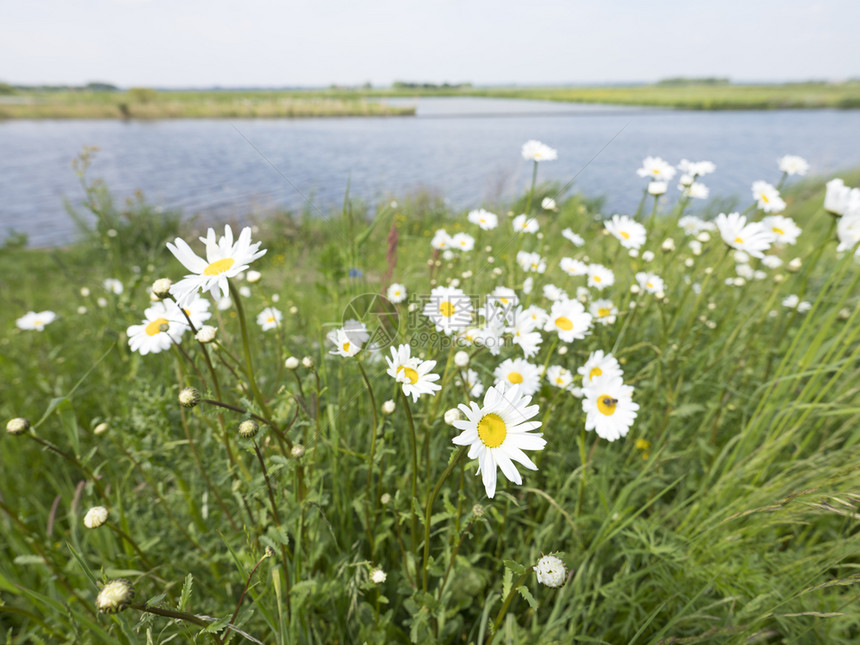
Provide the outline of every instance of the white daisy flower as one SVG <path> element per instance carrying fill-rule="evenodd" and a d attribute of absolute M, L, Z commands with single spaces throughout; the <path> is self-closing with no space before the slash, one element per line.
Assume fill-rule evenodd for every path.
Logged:
<path fill-rule="evenodd" d="M 537 354 L 542 340 L 541 334 L 536 329 L 536 323 L 532 317 L 523 315 L 522 307 L 517 307 L 513 317 L 513 325 L 505 330 L 511 334 L 513 343 L 520 346 L 526 358 L 529 358 Z"/>
<path fill-rule="evenodd" d="M 713 222 L 703 220 L 697 216 L 687 215 L 679 219 L 678 224 L 688 235 L 695 236 L 702 232 L 715 230 L 716 228 Z"/>
<path fill-rule="evenodd" d="M 569 343 L 577 339 L 583 339 L 590 331 L 592 324 L 592 315 L 586 312 L 582 303 L 577 300 L 565 300 L 554 302 L 549 313 L 549 317 L 544 326 L 544 330 L 557 332 L 561 341 Z"/>
<path fill-rule="evenodd" d="M 388 288 L 386 294 L 389 301 L 396 304 L 404 301 L 407 297 L 407 291 L 405 285 L 398 283 L 392 283 Z"/>
<path fill-rule="evenodd" d="M 541 208 L 545 210 L 553 211 L 557 211 L 557 205 L 554 199 L 548 197 L 544 197 L 541 202 Z"/>
<path fill-rule="evenodd" d="M 188 329 L 187 323 L 175 303 L 171 299 L 157 302 L 145 310 L 143 323 L 139 325 L 133 325 L 127 328 L 128 343 L 131 351 L 138 352 L 142 355 L 161 352 L 167 350 L 175 343 L 180 343 L 182 334 Z"/>
<path fill-rule="evenodd" d="M 531 397 L 523 393 L 521 388 L 516 386 L 503 390 L 490 386 L 484 396 L 482 405 L 472 402 L 458 406 L 466 418 L 454 421 L 454 427 L 463 432 L 452 440 L 455 445 L 469 446 L 468 457 L 479 461 L 478 471 L 482 476 L 487 496 L 493 499 L 496 489 L 498 467 L 506 478 L 519 485 L 523 480 L 513 462 L 517 462 L 531 470 L 537 470 L 535 464 L 525 455 L 524 450 L 542 450 L 546 444 L 541 433 L 531 432 L 540 427 L 541 422 L 529 420 L 539 414 L 539 407 L 535 405 L 530 406 Z"/>
<path fill-rule="evenodd" d="M 327 339 L 334 345 L 334 349 L 329 351 L 330 354 L 337 355 L 344 357 L 353 357 L 361 350 L 361 344 L 353 341 L 344 328 L 340 328 L 330 331 L 327 335 Z"/>
<path fill-rule="evenodd" d="M 653 294 L 663 292 L 665 288 L 664 281 L 660 277 L 653 273 L 637 272 L 635 278 L 640 287 L 645 291 Z"/>
<path fill-rule="evenodd" d="M 765 251 L 771 247 L 772 235 L 762 223 L 747 223 L 746 218 L 738 213 L 732 213 L 728 214 L 720 213 L 715 221 L 724 242 L 730 247 L 738 250 L 742 250 L 757 258 L 763 257 Z"/>
<path fill-rule="evenodd" d="M 456 233 L 451 239 L 451 247 L 464 252 L 472 251 L 474 249 L 475 239 L 466 233 L 460 232 L 462 233 Z"/>
<path fill-rule="evenodd" d="M 614 324 L 616 322 L 617 310 L 611 301 L 606 299 L 593 300 L 589 307 L 589 312 L 592 316 L 594 323 L 606 325 Z"/>
<path fill-rule="evenodd" d="M 758 208 L 769 213 L 777 213 L 785 210 L 786 205 L 780 196 L 779 191 L 773 186 L 767 182 L 763 181 L 755 181 L 752 186 L 752 191 L 753 199 L 756 200 Z"/>
<path fill-rule="evenodd" d="M 477 372 L 472 369 L 468 369 L 464 375 L 465 385 L 469 392 L 469 396 L 476 398 L 480 396 L 484 391 L 484 387 Z M 462 385 L 462 382 L 458 380 L 458 385 Z"/>
<path fill-rule="evenodd" d="M 514 232 L 519 233 L 536 233 L 539 229 L 539 225 L 537 219 L 533 218 L 529 218 L 526 214 L 521 214 L 512 219 L 512 224 Z"/>
<path fill-rule="evenodd" d="M 205 260 L 196 255 L 185 241 L 177 237 L 173 243 L 166 244 L 169 250 L 191 273 L 173 285 L 170 291 L 182 307 L 198 291 L 209 292 L 213 298 L 225 297 L 229 295 L 228 279 L 237 275 L 248 268 L 249 264 L 265 254 L 267 250 L 259 251 L 260 242 L 251 244 L 251 227 L 243 228 L 237 240 L 234 244 L 232 228 L 226 224 L 224 235 L 218 240 L 213 229 L 208 229 L 207 236 L 199 239 L 205 244 L 206 252 Z"/>
<path fill-rule="evenodd" d="M 540 385 L 540 377 L 541 369 L 537 366 L 524 359 L 517 358 L 515 359 L 507 359 L 494 369 L 494 376 L 496 379 L 496 386 L 500 385 L 505 387 L 515 385 L 520 386 L 520 394 L 531 396 L 537 391 Z"/>
<path fill-rule="evenodd" d="M 646 177 L 655 180 L 667 181 L 673 178 L 676 172 L 675 168 L 660 158 L 649 156 L 643 160 L 643 166 L 635 172 L 641 177 Z"/>
<path fill-rule="evenodd" d="M 778 160 L 779 168 L 780 170 L 790 176 L 797 175 L 801 176 L 806 175 L 809 169 L 809 165 L 807 161 L 801 157 L 794 155 L 785 155 Z"/>
<path fill-rule="evenodd" d="M 791 218 L 779 215 L 773 215 L 762 218 L 762 223 L 772 234 L 774 243 L 779 244 L 795 244 L 801 232 L 801 230 Z"/>
<path fill-rule="evenodd" d="M 604 228 L 616 237 L 624 248 L 633 249 L 638 249 L 646 242 L 646 231 L 644 226 L 627 216 L 623 216 L 616 214 L 609 220 L 604 221 Z"/>
<path fill-rule="evenodd" d="M 782 305 L 787 308 L 795 309 L 800 313 L 804 313 L 810 309 L 812 305 L 807 301 L 801 301 L 799 297 L 795 294 L 791 294 L 782 299 Z"/>
<path fill-rule="evenodd" d="M 497 227 L 498 223 L 498 216 L 495 214 L 483 209 L 469 211 L 468 217 L 468 221 L 479 226 L 483 230 L 491 230 Z"/>
<path fill-rule="evenodd" d="M 209 312 L 210 304 L 209 300 L 201 296 L 196 292 L 187 300 L 183 309 L 185 314 L 187 315 L 195 329 L 200 329 L 209 318 L 213 315 Z M 180 318 L 179 322 L 187 323 L 186 319 L 180 311 Z"/>
<path fill-rule="evenodd" d="M 440 375 L 430 372 L 436 366 L 436 361 L 423 361 L 416 357 L 411 357 L 411 346 L 405 343 L 397 348 L 391 347 L 391 358 L 385 357 L 389 367 L 386 373 L 402 385 L 402 391 L 407 396 L 411 396 L 416 403 L 420 395 L 425 394 L 434 395 L 437 391 L 441 390 L 441 386 L 434 382 L 440 379 Z"/>
<path fill-rule="evenodd" d="M 752 265 L 740 263 L 736 265 L 735 269 L 737 275 L 747 280 L 753 279 L 755 272 L 751 266 Z"/>
<path fill-rule="evenodd" d="M 860 241 L 860 211 L 856 214 L 843 216 L 839 220 L 837 224 L 837 236 L 839 243 L 836 250 L 839 252 L 849 251 L 855 247 Z M 855 256 L 860 257 L 860 246 L 855 252 Z"/>
<path fill-rule="evenodd" d="M 554 387 L 566 390 L 572 386 L 574 377 L 571 371 L 561 366 L 556 365 L 548 367 L 546 374 L 547 381 Z"/>
<path fill-rule="evenodd" d="M 22 330 L 30 330 L 43 331 L 45 327 L 56 319 L 56 314 L 49 310 L 38 312 L 31 311 L 16 320 L 16 326 Z"/>
<path fill-rule="evenodd" d="M 543 327 L 549 316 L 548 312 L 542 308 L 536 305 L 531 305 L 523 310 L 519 315 L 530 318 L 538 328 Z"/>
<path fill-rule="evenodd" d="M 602 375 L 623 378 L 623 373 L 617 360 L 611 354 L 604 354 L 603 350 L 596 350 L 590 354 L 585 364 L 577 369 L 578 374 L 582 376 L 584 387 L 596 378 Z"/>
<path fill-rule="evenodd" d="M 449 287 L 437 287 L 432 290 L 429 298 L 423 309 L 423 314 L 433 322 L 437 331 L 450 335 L 456 331 L 461 331 L 471 327 L 473 320 L 473 308 L 471 300 L 461 289 Z"/>
<path fill-rule="evenodd" d="M 555 160 L 557 159 L 557 151 L 554 149 L 536 140 L 530 140 L 523 144 L 521 152 L 524 159 L 528 161 L 532 161 L 537 162 Z"/>
<path fill-rule="evenodd" d="M 546 261 L 537 253 L 532 253 L 524 251 L 519 251 L 516 257 L 516 261 L 523 270 L 527 272 L 531 272 L 544 273 L 546 269 Z"/>
<path fill-rule="evenodd" d="M 761 262 L 766 268 L 774 269 L 778 268 L 782 266 L 783 262 L 778 256 L 772 255 L 767 255 L 762 258 Z"/>
<path fill-rule="evenodd" d="M 568 294 L 561 288 L 553 284 L 547 284 L 542 287 L 542 292 L 545 298 L 551 301 L 566 300 L 570 299 Z"/>
<path fill-rule="evenodd" d="M 560 262 L 560 267 L 567 275 L 575 277 L 575 276 L 588 275 L 588 265 L 579 260 L 568 257 L 563 257 Z"/>
<path fill-rule="evenodd" d="M 648 193 L 653 196 L 660 196 L 666 193 L 668 189 L 668 183 L 663 181 L 650 181 L 647 188 Z"/>
<path fill-rule="evenodd" d="M 103 285 L 106 290 L 116 295 L 119 295 L 123 293 L 124 289 L 122 282 L 120 280 L 113 278 L 108 278 L 103 281 Z"/>
<path fill-rule="evenodd" d="M 575 233 L 569 228 L 562 229 L 562 236 L 578 247 L 584 246 L 585 242 L 584 238 L 579 235 Z"/>
<path fill-rule="evenodd" d="M 493 356 L 498 356 L 505 341 L 503 337 L 505 326 L 504 320 L 499 317 L 492 319 L 488 319 L 484 326 L 475 330 L 470 330 L 465 333 L 470 334 L 475 339 L 471 341 L 477 346 L 487 348 Z"/>
<path fill-rule="evenodd" d="M 847 187 L 842 179 L 837 178 L 827 182 L 824 204 L 824 209 L 833 215 L 840 216 L 853 212 L 860 212 L 860 189 Z"/>
<path fill-rule="evenodd" d="M 364 323 L 354 319 L 347 319 L 344 323 L 343 328 L 348 337 L 353 343 L 363 347 L 370 337 L 367 327 Z"/>
<path fill-rule="evenodd" d="M 639 405 L 632 401 L 633 387 L 624 384 L 619 376 L 600 375 L 583 388 L 584 397 L 582 401 L 583 410 L 586 414 L 585 431 L 595 430 L 599 437 L 610 441 L 614 441 L 619 438 L 625 436 L 636 417 Z"/>
<path fill-rule="evenodd" d="M 588 278 L 587 285 L 601 290 L 614 284 L 615 277 L 613 272 L 608 268 L 599 264 L 590 264 L 588 267 Z"/>
<path fill-rule="evenodd" d="M 525 295 L 529 295 L 532 292 L 534 281 L 533 277 L 528 277 L 523 281 L 522 290 Z"/>
<path fill-rule="evenodd" d="M 282 313 L 277 309 L 273 307 L 267 307 L 259 313 L 256 320 L 262 331 L 266 331 L 277 328 L 280 324 L 283 318 Z"/>
<path fill-rule="evenodd" d="M 700 182 L 694 182 L 683 189 L 683 195 L 696 199 L 707 199 L 709 195 L 709 190 L 707 186 Z"/>
<path fill-rule="evenodd" d="M 677 168 L 683 173 L 695 177 L 700 177 L 714 172 L 716 168 L 715 164 L 709 161 L 692 162 L 686 159 L 682 159 Z"/>
<path fill-rule="evenodd" d="M 432 248 L 439 250 L 448 250 L 452 245 L 452 237 L 443 229 L 437 229 L 431 241 Z"/>

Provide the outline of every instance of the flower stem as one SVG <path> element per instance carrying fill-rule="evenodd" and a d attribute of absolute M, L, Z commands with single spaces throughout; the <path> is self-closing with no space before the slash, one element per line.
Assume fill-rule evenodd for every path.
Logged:
<path fill-rule="evenodd" d="M 417 446 L 417 438 L 413 418 L 409 404 L 408 397 L 403 393 L 401 388 L 401 396 L 404 403 L 408 423 L 410 430 L 411 441 L 412 463 L 411 494 L 409 502 L 411 517 L 411 531 L 412 551 L 417 555 L 417 516 L 415 512 L 414 504 L 413 500 L 417 498 L 417 483 L 418 469 Z"/>
<path fill-rule="evenodd" d="M 518 588 L 522 585 L 533 568 L 530 566 L 523 572 L 512 586 L 494 622 L 492 633 L 487 638 L 485 645 L 490 645 L 493 641 L 509 608 Z"/>
<path fill-rule="evenodd" d="M 449 463 L 445 470 L 437 481 L 432 491 L 428 496 L 425 509 L 425 520 L 424 545 L 422 567 L 422 588 L 426 593 L 428 585 L 428 569 L 431 521 L 432 506 L 442 486 L 447 478 L 460 460 L 467 452 L 468 446 L 461 446 Z"/>
<path fill-rule="evenodd" d="M 255 379 L 246 320 L 244 313 L 244 309 L 241 300 L 241 298 L 232 282 L 228 282 L 230 293 L 236 307 L 241 333 L 245 362 L 245 369 L 247 378 L 254 398 L 267 418 L 272 418 L 272 414 L 270 409 L 258 387 Z"/>

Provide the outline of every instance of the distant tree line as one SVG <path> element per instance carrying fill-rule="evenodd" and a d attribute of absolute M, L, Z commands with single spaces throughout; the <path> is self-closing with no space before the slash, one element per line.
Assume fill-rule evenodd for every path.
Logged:
<path fill-rule="evenodd" d="M 17 91 L 60 92 L 90 91 L 94 92 L 115 91 L 120 91 L 119 87 L 113 84 L 105 82 L 90 82 L 83 86 L 75 85 L 16 85 L 0 82 L 0 94 L 10 94 Z"/>
<path fill-rule="evenodd" d="M 412 90 L 416 89 L 425 90 L 442 90 L 467 89 L 472 87 L 472 83 L 461 83 L 453 84 L 446 82 L 441 84 L 408 82 L 402 81 L 395 81 L 392 85 L 392 89 L 408 89 Z"/>
<path fill-rule="evenodd" d="M 695 85 L 708 85 L 712 86 L 721 85 L 729 85 L 731 80 L 727 77 L 671 77 L 665 79 L 659 80 L 656 84 L 660 86 L 672 86 Z"/>

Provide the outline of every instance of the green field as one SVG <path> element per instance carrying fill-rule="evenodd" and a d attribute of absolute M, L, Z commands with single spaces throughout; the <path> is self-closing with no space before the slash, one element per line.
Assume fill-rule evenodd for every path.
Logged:
<path fill-rule="evenodd" d="M 855 109 L 860 107 L 860 81 L 840 83 L 800 83 L 751 85 L 694 83 L 582 87 L 480 87 L 424 88 L 297 90 L 158 91 L 142 88 L 123 91 L 40 91 L 9 88 L 6 94 L 0 93 L 0 119 L 23 118 L 271 118 L 349 116 L 389 116 L 414 114 L 413 108 L 393 108 L 369 99 L 422 96 L 465 96 L 546 100 L 565 102 L 640 105 L 702 110 L 746 109 L 815 109 L 822 108 Z"/>
<path fill-rule="evenodd" d="M 144 356 L 129 349 L 127 328 L 142 322 L 154 280 L 189 273 L 164 247 L 178 235 L 201 255 L 200 231 L 174 213 L 158 214 L 143 199 L 118 205 L 104 185 L 87 180 L 88 233 L 64 249 L 0 249 L 0 411 L 4 419 L 27 417 L 30 429 L 0 436 L 0 626 L 7 643 L 559 643 L 856 643 L 860 634 L 860 468 L 860 268 L 852 253 L 836 253 L 833 216 L 823 211 L 823 179 L 788 180 L 785 211 L 803 230 L 796 244 L 768 250 L 783 263 L 751 261 L 744 270 L 716 230 L 695 240 L 677 225 L 683 210 L 713 220 L 718 204 L 647 197 L 637 219 L 646 226 L 647 242 L 633 255 L 605 230 L 597 201 L 555 192 L 537 173 L 538 183 L 514 203 L 485 205 L 500 217 L 498 229 L 482 230 L 438 199 L 416 194 L 373 208 L 352 199 L 325 220 L 309 214 L 281 214 L 251 225 L 266 254 L 235 279 L 227 309 L 210 308 L 217 342 L 202 344 L 186 331 L 180 344 Z M 554 306 L 543 286 L 555 285 L 588 308 L 599 299 L 611 300 L 616 319 L 570 342 L 541 327 L 539 351 L 529 361 L 536 369 L 562 365 L 574 376 L 596 349 L 614 354 L 639 411 L 625 436 L 611 442 L 586 429 L 583 400 L 542 377 L 533 398 L 546 447 L 527 451 L 538 470 L 518 466 L 521 485 L 499 472 L 495 497 L 489 498 L 476 466 L 452 441 L 462 431 L 445 423 L 446 410 L 484 397 L 470 394 L 453 356 L 461 349 L 487 389 L 503 359 L 524 357 L 510 333 L 501 353 L 436 332 L 421 310 L 432 289 L 455 281 L 479 306 L 497 286 L 511 287 L 524 305 Z M 326 334 L 355 316 L 434 365 L 441 391 L 408 398 L 367 343 L 352 358 L 333 354 Z M 615 283 L 602 290 L 561 269 L 563 257 L 612 268 Z M 539 584 L 533 569 L 543 554 L 557 554 L 567 569 L 561 588 Z M 474 251 L 445 253 L 430 246 L 437 228 L 474 237 Z M 101 587 L 121 577 L 136 589 L 130 605 L 101 597 L 112 615 L 96 607 Z M 17 329 L 16 320 L 30 311 L 55 311 L 58 317 L 41 331 Z M 393 306 L 367 300 L 393 282 L 404 283 L 411 299 Z M 511 217 L 524 211 L 538 219 L 540 234 L 513 233 Z M 284 314 L 278 327 L 264 332 L 255 319 L 268 306 Z M 517 263 L 518 251 L 537 252 L 547 264 L 542 274 Z M 83 517 L 96 505 L 110 512 L 106 525 L 87 529 Z M 204 400 L 191 409 L 178 405 L 182 388 L 196 387 Z M 650 294 L 636 272 L 654 272 L 666 283 Z M 253 419 L 260 427 L 255 437 L 240 437 L 239 425 Z M 745 200 L 737 207 L 757 222 L 764 215 Z M 585 238 L 581 248 L 559 234 L 567 227 Z M 782 304 L 791 294 L 810 305 L 808 311 Z M 201 264 L 212 275 L 224 267 L 211 257 Z M 121 294 L 104 288 L 109 277 L 124 284 Z M 601 393 L 596 406 L 626 405 Z M 841 175 L 850 186 L 860 182 L 860 170 Z M 558 212 L 538 206 L 554 194 Z M 166 318 L 146 335 L 163 334 Z"/>

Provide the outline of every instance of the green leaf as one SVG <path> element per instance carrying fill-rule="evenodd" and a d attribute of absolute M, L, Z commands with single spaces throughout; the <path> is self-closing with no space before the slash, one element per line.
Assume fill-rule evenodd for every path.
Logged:
<path fill-rule="evenodd" d="M 528 588 L 524 585 L 520 585 L 517 589 L 519 593 L 528 603 L 532 609 L 537 610 L 538 606 L 537 602 L 533 596 Z"/>
<path fill-rule="evenodd" d="M 181 611 L 185 611 L 191 594 L 193 582 L 193 577 L 191 573 L 187 574 L 181 593 L 178 608 Z"/>

